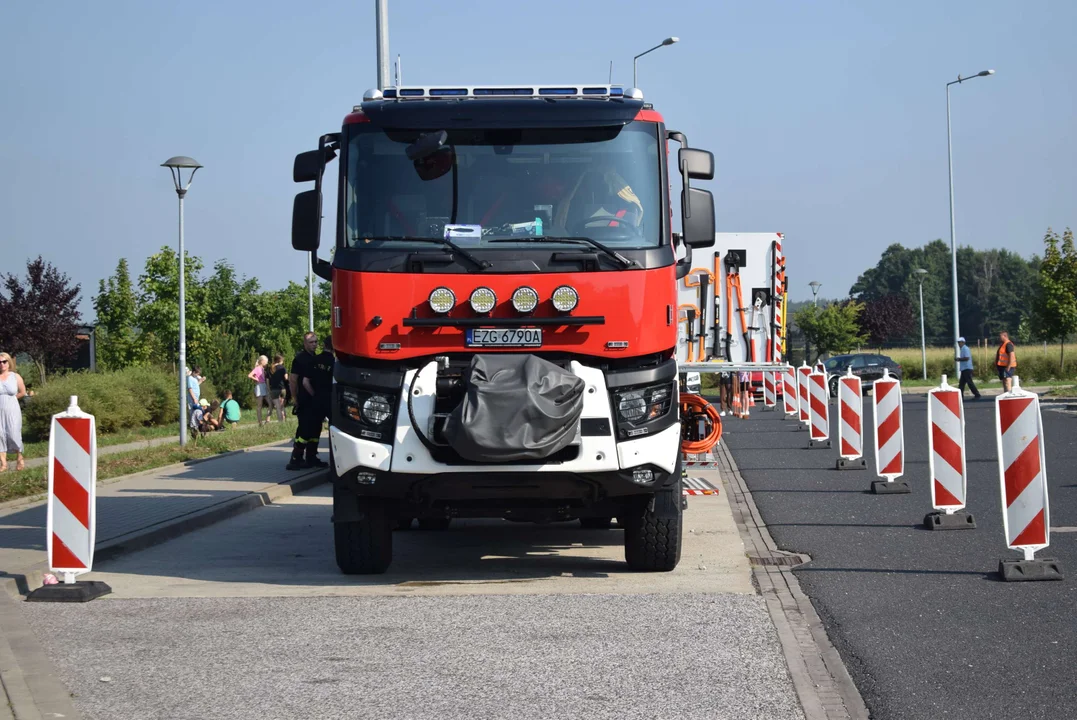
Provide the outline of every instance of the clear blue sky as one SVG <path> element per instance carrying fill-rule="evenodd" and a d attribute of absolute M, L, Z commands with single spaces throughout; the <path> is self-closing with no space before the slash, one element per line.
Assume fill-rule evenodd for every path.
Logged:
<path fill-rule="evenodd" d="M 542 2 L 390 0 L 391 53 L 403 55 L 404 83 L 605 80 L 612 58 L 615 82 L 631 83 L 631 56 L 674 34 L 682 41 L 639 60 L 639 84 L 670 125 L 717 156 L 716 196 L 720 231 L 785 231 L 793 299 L 810 298 L 809 279 L 823 282 L 823 296 L 841 296 L 893 241 L 915 246 L 948 234 L 944 83 L 958 75 L 995 67 L 998 75 L 953 88 L 954 152 L 959 243 L 1037 253 L 1045 227 L 1077 226 L 1077 54 L 1073 48 L 1077 2 L 958 0 L 891 3 L 548 0 Z M 222 256 L 269 288 L 305 276 L 305 261 L 290 249 L 291 165 L 295 153 L 312 148 L 318 134 L 339 129 L 341 119 L 376 81 L 373 0 L 337 2 L 101 2 L 4 3 L 0 9 L 0 270 L 21 270 L 26 257 L 40 253 L 83 285 L 86 320 L 94 315 L 88 299 L 124 255 L 139 273 L 145 256 L 176 240 L 176 198 L 162 161 L 175 154 L 191 155 L 203 163 L 187 200 L 187 248 L 210 264 Z"/>

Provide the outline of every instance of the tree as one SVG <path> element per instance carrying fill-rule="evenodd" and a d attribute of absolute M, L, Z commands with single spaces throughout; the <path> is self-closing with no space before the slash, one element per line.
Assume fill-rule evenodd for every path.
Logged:
<path fill-rule="evenodd" d="M 168 363 L 178 356 L 179 309 L 178 302 L 178 253 L 167 246 L 147 259 L 144 273 L 139 278 L 139 307 L 137 313 L 137 323 L 145 337 L 152 357 Z M 185 255 L 185 326 L 189 357 L 196 358 L 206 346 L 209 336 L 209 328 L 206 322 L 207 308 L 204 289 L 200 277 L 203 266 L 201 258 Z"/>
<path fill-rule="evenodd" d="M 1064 342 L 1067 336 L 1077 331 L 1077 252 L 1074 247 L 1073 233 L 1068 227 L 1060 241 L 1058 234 L 1049 228 L 1044 239 L 1046 248 L 1039 270 L 1039 291 L 1036 297 L 1033 315 L 1033 326 L 1038 335 L 1046 339 L 1058 339 L 1060 346 L 1060 371 L 1064 362 Z"/>
<path fill-rule="evenodd" d="M 99 364 L 108 369 L 120 369 L 146 362 L 149 357 L 145 339 L 137 328 L 137 298 L 131 283 L 127 261 L 121 257 L 118 263 L 115 274 L 99 283 L 99 292 L 93 302 L 97 318 L 97 331 L 96 346 Z"/>
<path fill-rule="evenodd" d="M 895 293 L 882 298 L 870 300 L 864 304 L 864 310 L 860 317 L 860 330 L 867 335 L 869 342 L 878 347 L 895 339 L 903 339 L 913 332 L 915 325 L 913 307 L 906 295 Z"/>
<path fill-rule="evenodd" d="M 0 296 L 0 347 L 8 348 L 10 353 L 25 352 L 31 356 L 37 369 L 40 383 L 45 384 L 47 368 L 53 367 L 71 358 L 77 349 L 76 331 L 81 318 L 77 309 L 80 293 L 80 285 L 71 286 L 68 276 L 40 257 L 28 262 L 25 283 L 15 274 L 4 275 L 2 292 Z"/>
<path fill-rule="evenodd" d="M 828 353 L 846 353 L 866 340 L 859 332 L 859 318 L 864 308 L 864 304 L 853 299 L 844 302 L 832 303 L 821 309 L 813 305 L 805 307 L 795 313 L 794 321 L 808 340 L 815 348 L 815 356 L 808 364 L 814 363 L 821 355 Z"/>

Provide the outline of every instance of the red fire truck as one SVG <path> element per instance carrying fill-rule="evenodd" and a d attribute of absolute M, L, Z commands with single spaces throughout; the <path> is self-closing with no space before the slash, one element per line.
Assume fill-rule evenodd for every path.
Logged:
<path fill-rule="evenodd" d="M 624 530 L 626 563 L 639 571 L 671 571 L 680 559 L 682 511 L 677 359 L 677 280 L 691 269 L 691 249 L 714 245 L 714 198 L 689 180 L 713 178 L 713 155 L 687 147 L 685 136 L 670 130 L 637 90 L 613 85 L 399 87 L 368 91 L 338 132 L 321 136 L 317 149 L 296 156 L 293 180 L 315 184 L 294 199 L 292 247 L 312 254 L 317 274 L 332 281 L 332 329 L 336 359 L 330 431 L 336 561 L 345 574 L 383 573 L 391 562 L 393 531 L 402 527 L 446 528 L 453 517 L 490 517 L 533 522 L 580 521 L 585 528 L 608 528 L 615 517 Z M 321 182 L 328 161 L 339 157 L 333 262 L 317 259 L 322 211 Z M 681 233 L 674 233 L 667 141 L 678 144 Z"/>

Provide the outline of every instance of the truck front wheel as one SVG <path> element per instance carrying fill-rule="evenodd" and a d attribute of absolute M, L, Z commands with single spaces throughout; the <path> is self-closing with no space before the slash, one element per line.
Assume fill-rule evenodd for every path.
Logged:
<path fill-rule="evenodd" d="M 392 532 L 397 517 L 390 515 L 389 510 L 384 504 L 375 500 L 359 499 L 360 520 L 334 522 L 335 556 L 339 568 L 343 574 L 380 574 L 386 571 L 392 560 Z"/>
<path fill-rule="evenodd" d="M 678 564 L 681 551 L 683 510 L 681 486 L 679 482 L 672 489 L 657 492 L 653 502 L 642 503 L 617 520 L 624 525 L 626 562 L 631 570 L 646 572 L 671 572 Z"/>

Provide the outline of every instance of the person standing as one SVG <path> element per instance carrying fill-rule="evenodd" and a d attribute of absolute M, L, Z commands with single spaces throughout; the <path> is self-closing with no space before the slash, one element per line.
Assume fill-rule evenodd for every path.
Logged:
<path fill-rule="evenodd" d="M 192 372 L 188 367 L 187 372 L 188 410 L 192 410 L 200 405 L 200 392 L 201 382 L 199 378 L 201 371 L 201 367 L 196 367 Z"/>
<path fill-rule="evenodd" d="M 323 340 L 323 350 L 315 357 L 315 375 L 313 383 L 317 402 L 323 417 L 327 422 L 331 422 L 331 400 L 334 365 L 335 361 L 331 335 L 326 335 Z"/>
<path fill-rule="evenodd" d="M 303 348 L 294 358 L 289 375 L 289 384 L 295 403 L 295 414 L 299 418 L 291 458 L 285 469 L 292 470 L 301 470 L 318 467 L 325 467 L 329 465 L 318 458 L 317 454 L 324 413 L 316 393 L 316 363 L 317 335 L 313 332 L 307 332 L 303 338 Z"/>
<path fill-rule="evenodd" d="M 981 400 L 981 395 L 975 384 L 973 376 L 973 362 L 970 348 L 966 345 L 965 337 L 958 337 L 959 352 L 955 359 L 959 364 L 960 375 L 959 390 L 963 395 L 965 387 L 968 386 L 973 396 L 973 400 Z"/>
<path fill-rule="evenodd" d="M 749 417 L 749 407 L 750 403 L 749 396 L 751 392 L 751 374 L 747 371 L 738 371 L 738 380 L 740 396 L 740 401 L 741 417 L 745 418 Z"/>
<path fill-rule="evenodd" d="M 269 407 L 267 379 L 266 376 L 266 367 L 268 364 L 268 357 L 260 354 L 252 371 L 248 374 L 248 378 L 255 382 L 254 394 L 255 398 L 255 404 L 258 426 L 261 427 L 264 423 L 262 417 L 263 404 L 267 410 L 267 416 L 271 414 L 271 410 Z M 264 422 L 268 422 L 268 418 Z"/>
<path fill-rule="evenodd" d="M 1012 389 L 1012 379 L 1016 372 L 1017 364 L 1014 344 L 1010 340 L 1008 333 L 1003 331 L 999 334 L 1000 346 L 996 354 L 996 366 L 999 378 L 1003 385 L 1004 392 L 1010 392 Z"/>
<path fill-rule="evenodd" d="M 733 372 L 719 372 L 720 410 L 720 417 L 726 416 L 727 412 L 732 412 L 733 402 Z"/>
<path fill-rule="evenodd" d="M 19 401 L 27 395 L 24 382 L 20 375 L 16 373 L 16 361 L 7 352 L 0 352 L 0 473 L 8 470 L 7 453 L 17 453 L 16 470 L 23 470 L 25 466 L 23 457 L 22 424 L 22 413 Z"/>
<path fill-rule="evenodd" d="M 278 354 L 274 356 L 273 365 L 268 374 L 268 383 L 270 402 L 270 417 L 276 415 L 279 422 L 284 422 L 285 418 L 284 405 L 288 376 L 284 364 L 284 357 Z"/>

